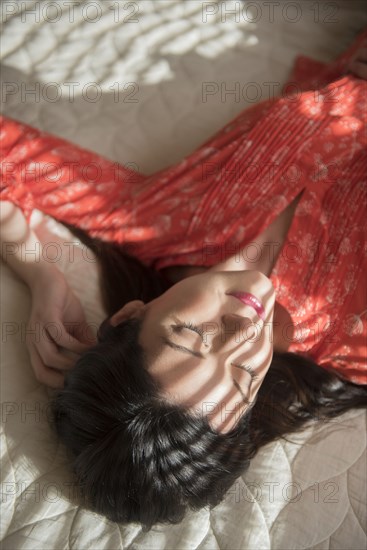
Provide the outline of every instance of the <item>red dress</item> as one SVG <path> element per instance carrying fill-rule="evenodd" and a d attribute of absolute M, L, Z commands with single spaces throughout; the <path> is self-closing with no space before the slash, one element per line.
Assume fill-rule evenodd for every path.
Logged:
<path fill-rule="evenodd" d="M 344 377 L 356 383 L 367 383 L 366 349 L 367 331 L 367 307 L 365 277 L 367 271 L 365 230 L 366 210 L 367 138 L 366 132 L 367 106 L 367 82 L 345 72 L 346 63 L 367 35 L 365 30 L 337 61 L 327 66 L 300 56 L 297 60 L 290 82 L 281 97 L 263 102 L 245 110 L 213 137 L 179 163 L 148 177 L 63 140 L 6 117 L 2 117 L 1 199 L 14 201 L 28 217 L 35 208 L 57 219 L 82 228 L 93 236 L 126 244 L 130 253 L 157 269 L 176 265 L 213 266 L 255 240 L 299 193 L 303 191 L 285 242 L 270 277 L 275 288 L 277 299 L 289 312 L 296 327 L 289 351 L 307 354 L 323 367 L 336 370 Z"/>

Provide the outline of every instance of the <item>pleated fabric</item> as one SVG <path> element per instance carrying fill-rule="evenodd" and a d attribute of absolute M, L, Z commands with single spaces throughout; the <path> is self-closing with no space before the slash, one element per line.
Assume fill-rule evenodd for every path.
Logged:
<path fill-rule="evenodd" d="M 245 110 L 209 140 L 177 164 L 148 177 L 59 138 L 7 117 L 1 117 L 1 200 L 11 200 L 20 207 L 28 219 L 34 209 L 81 228 L 94 237 L 125 244 L 129 252 L 157 270 L 176 265 L 213 266 L 253 242 L 302 190 L 289 232 L 270 276 L 277 293 L 277 300 L 288 309 L 296 328 L 289 350 L 308 355 L 327 369 L 336 369 L 346 378 L 356 383 L 367 383 L 366 346 L 367 337 L 366 256 L 367 82 L 347 73 L 347 63 L 367 37 L 366 29 L 356 39 L 351 47 L 333 63 L 323 64 L 301 56 L 296 61 L 291 76 L 280 97 L 268 100 Z"/>

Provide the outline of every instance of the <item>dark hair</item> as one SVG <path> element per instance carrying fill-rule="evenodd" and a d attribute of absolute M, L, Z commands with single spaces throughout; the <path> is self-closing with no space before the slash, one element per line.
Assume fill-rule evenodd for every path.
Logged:
<path fill-rule="evenodd" d="M 144 353 L 138 341 L 140 322 L 134 318 L 114 327 L 105 322 L 99 337 L 99 343 L 81 357 L 76 366 L 66 377 L 65 385 L 53 402 L 56 429 L 61 439 L 71 452 L 75 473 L 82 488 L 86 504 L 115 522 L 140 521 L 146 530 L 158 521 L 177 523 L 183 519 L 188 505 L 195 510 L 207 505 L 214 507 L 247 465 L 250 442 L 248 428 L 249 416 L 243 420 L 241 429 L 232 437 L 217 434 L 210 426 L 206 417 L 198 417 L 178 405 L 169 404 L 162 394 L 160 388 L 144 368 Z M 217 494 L 220 487 L 223 494 Z"/>
<path fill-rule="evenodd" d="M 115 522 L 124 523 L 132 521 L 140 522 L 146 532 L 156 523 L 179 523 L 188 509 L 197 510 L 205 506 L 212 508 L 222 500 L 226 492 L 247 467 L 261 446 L 301 428 L 307 421 L 330 419 L 350 409 L 366 406 L 366 388 L 343 380 L 336 374 L 318 366 L 308 357 L 291 353 L 275 353 L 269 370 L 259 390 L 256 403 L 227 435 L 219 433 L 210 426 L 207 417 L 190 412 L 178 404 L 171 404 L 166 400 L 160 387 L 145 368 L 146 358 L 139 342 L 140 320 L 132 319 L 113 327 L 106 320 L 100 327 L 97 345 L 85 353 L 66 377 L 64 389 L 58 392 L 52 404 L 53 421 L 58 435 L 69 451 L 73 467 L 84 496 L 84 504 Z M 79 232 L 72 231 L 88 245 L 99 244 L 93 248 L 99 256 L 106 308 L 109 315 L 128 301 L 137 297 L 153 299 L 167 284 L 154 272 L 124 252 L 123 248 L 114 244 L 95 241 Z M 118 285 L 121 289 L 121 278 L 130 271 L 130 264 L 134 272 L 134 280 L 129 275 L 131 295 L 118 299 L 110 275 L 119 273 Z"/>

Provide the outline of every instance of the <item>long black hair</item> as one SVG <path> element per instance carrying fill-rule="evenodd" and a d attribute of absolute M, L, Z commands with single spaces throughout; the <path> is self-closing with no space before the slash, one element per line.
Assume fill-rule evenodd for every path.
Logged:
<path fill-rule="evenodd" d="M 190 412 L 180 405 L 168 403 L 161 388 L 146 368 L 147 361 L 139 341 L 140 321 L 136 319 L 127 320 L 114 327 L 107 320 L 100 327 L 97 345 L 83 354 L 72 371 L 67 372 L 64 388 L 56 394 L 52 403 L 53 423 L 58 435 L 68 450 L 83 497 L 83 504 L 115 522 L 140 522 L 145 532 L 156 523 L 179 523 L 188 509 L 197 510 L 205 506 L 212 508 L 222 500 L 226 492 L 244 471 L 261 446 L 300 429 L 309 421 L 330 419 L 352 408 L 366 407 L 367 401 L 367 387 L 343 380 L 340 376 L 317 365 L 308 357 L 292 353 L 274 353 L 270 368 L 259 390 L 256 402 L 229 433 L 221 434 L 211 427 L 207 417 Z M 121 246 L 92 239 L 79 230 L 70 229 L 95 251 L 99 260 L 101 282 L 105 308 L 110 316 L 131 299 L 141 299 L 146 302 L 163 293 L 168 283 L 157 273 L 126 253 Z"/>

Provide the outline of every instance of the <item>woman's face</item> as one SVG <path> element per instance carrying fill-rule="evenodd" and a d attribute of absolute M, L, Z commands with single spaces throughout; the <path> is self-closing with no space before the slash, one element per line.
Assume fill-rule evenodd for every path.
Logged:
<path fill-rule="evenodd" d="M 271 362 L 273 351 L 273 335 L 272 326 L 275 298 L 275 292 L 271 282 L 265 275 L 257 271 L 210 271 L 189 277 L 177 283 L 159 297 L 144 305 L 141 301 L 130 302 L 126 306 L 129 316 L 142 318 L 142 328 L 139 339 L 148 359 L 148 371 L 161 385 L 169 402 L 185 405 L 191 410 L 208 417 L 210 424 L 220 432 L 225 433 L 233 428 L 243 413 L 251 407 Z"/>

